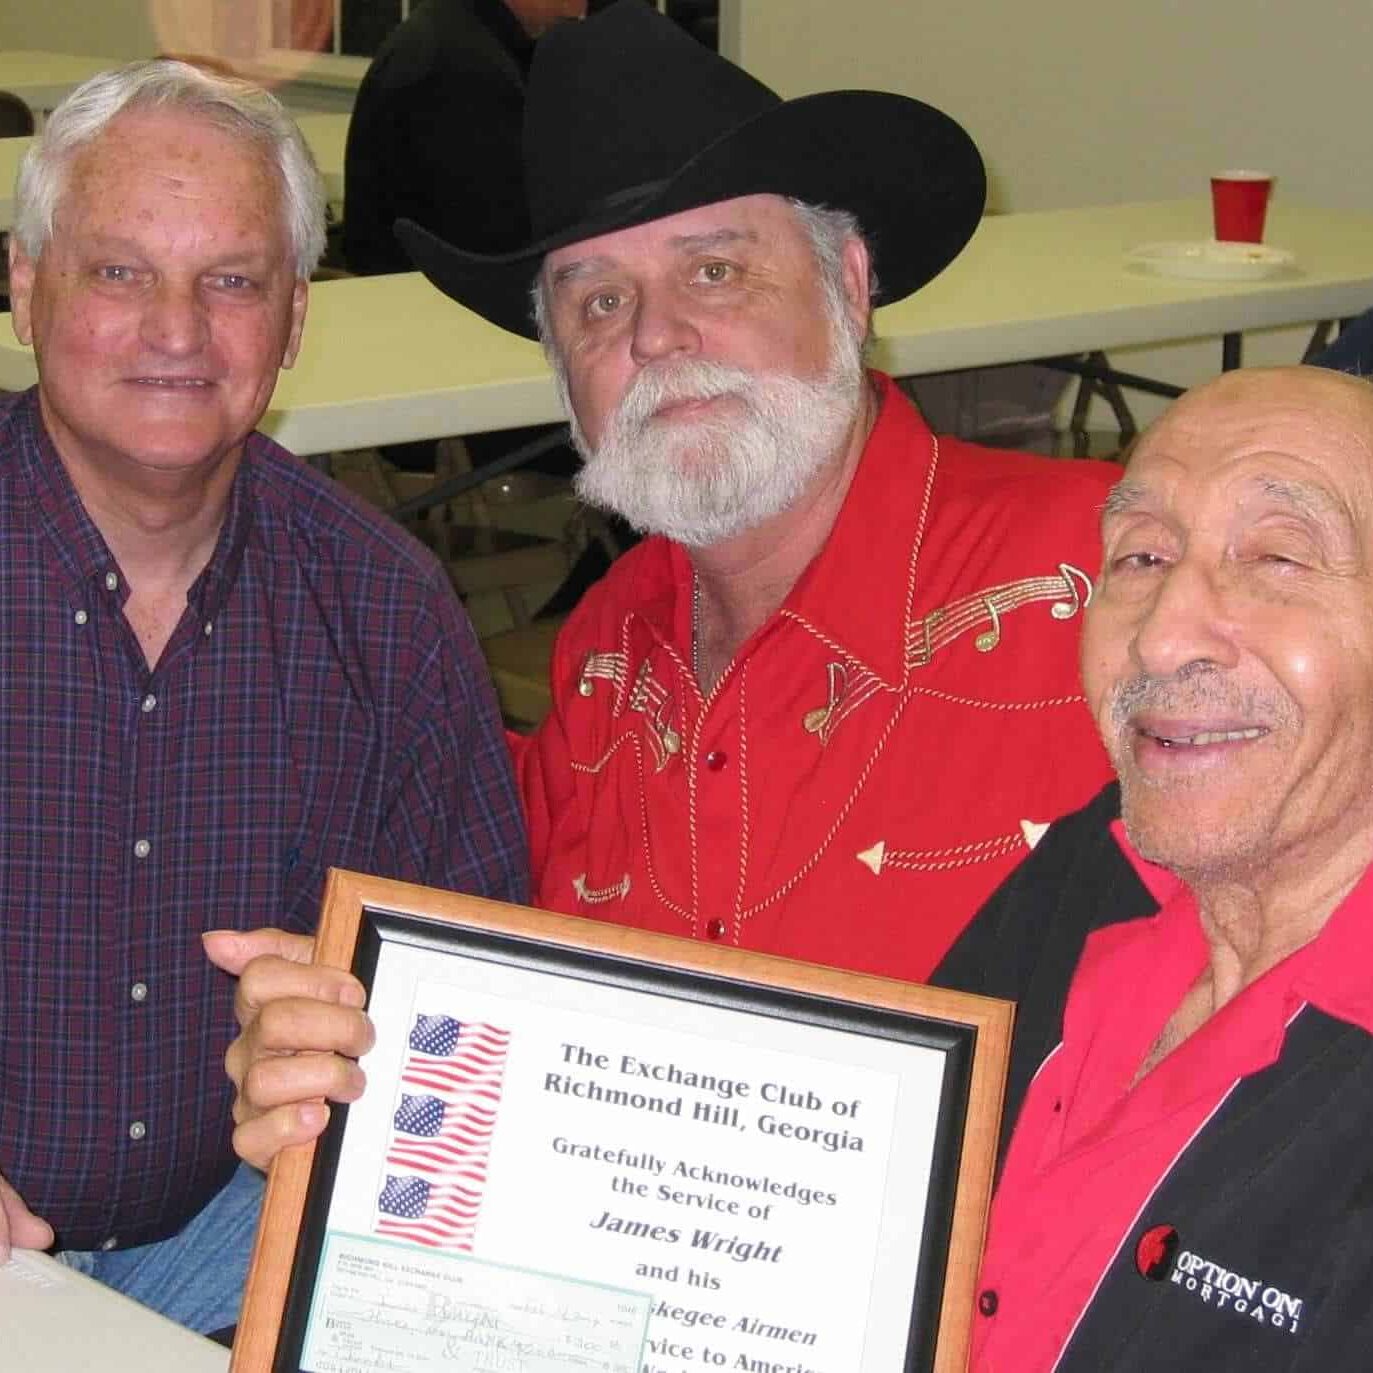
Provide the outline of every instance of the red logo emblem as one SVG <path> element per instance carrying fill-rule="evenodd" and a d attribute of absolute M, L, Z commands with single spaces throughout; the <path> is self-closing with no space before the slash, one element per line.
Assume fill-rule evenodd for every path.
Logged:
<path fill-rule="evenodd" d="M 1152 1281 L 1162 1281 L 1168 1274 L 1179 1246 L 1178 1232 L 1170 1225 L 1158 1225 L 1147 1230 L 1139 1240 L 1135 1253 L 1135 1264 L 1140 1276 Z"/>

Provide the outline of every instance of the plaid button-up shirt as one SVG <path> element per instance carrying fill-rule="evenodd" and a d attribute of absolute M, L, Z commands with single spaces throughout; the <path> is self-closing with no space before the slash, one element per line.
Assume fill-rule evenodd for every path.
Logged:
<path fill-rule="evenodd" d="M 261 436 L 250 437 L 213 558 L 191 588 L 185 614 L 151 672 L 122 610 L 129 588 L 43 431 L 35 392 L 0 403 L 0 1136 L 0 1171 L 69 1248 L 140 1244 L 175 1232 L 232 1172 L 230 1093 L 221 1058 L 234 1032 L 231 979 L 207 964 L 198 934 L 213 927 L 313 929 L 329 864 L 520 902 L 526 896 L 526 845 L 493 695 L 470 627 L 437 562 L 405 533 Z"/>

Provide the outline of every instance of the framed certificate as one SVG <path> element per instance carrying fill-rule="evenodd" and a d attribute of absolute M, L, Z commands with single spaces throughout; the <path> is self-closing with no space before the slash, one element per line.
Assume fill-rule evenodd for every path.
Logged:
<path fill-rule="evenodd" d="M 336 871 L 330 873 L 315 958 L 353 970 L 365 985 L 378 1039 L 363 1061 L 369 1084 L 359 1103 L 336 1108 L 318 1146 L 284 1152 L 273 1165 L 235 1350 L 235 1373 L 471 1370 L 475 1373 L 909 1373 L 963 1369 L 991 1183 L 1012 1014 L 1009 1004 Z"/>

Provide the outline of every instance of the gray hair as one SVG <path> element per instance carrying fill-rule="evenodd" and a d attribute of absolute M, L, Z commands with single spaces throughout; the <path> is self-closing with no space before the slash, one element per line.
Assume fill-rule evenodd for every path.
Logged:
<path fill-rule="evenodd" d="M 14 232 L 26 256 L 36 258 L 52 235 L 55 215 L 66 188 L 66 176 L 72 157 L 99 137 L 116 117 L 127 110 L 170 110 L 194 116 L 261 152 L 279 175 L 286 221 L 297 278 L 308 278 L 321 258 L 325 242 L 325 194 L 322 179 L 303 137 L 281 103 L 269 93 L 245 81 L 206 73 L 186 63 L 165 58 L 134 63 L 97 75 L 80 86 L 54 110 L 23 159 L 17 179 Z"/>
<path fill-rule="evenodd" d="M 788 197 L 787 202 L 808 239 L 820 275 L 820 279 L 832 317 L 839 319 L 845 314 L 847 306 L 843 277 L 843 247 L 850 238 L 865 240 L 857 218 L 849 211 L 816 205 Z M 553 340 L 551 325 L 551 308 L 545 275 L 541 269 L 535 279 L 531 294 L 533 316 L 547 357 L 560 379 L 563 373 L 562 359 Z M 875 299 L 878 288 L 876 276 L 870 272 L 869 282 L 870 292 Z"/>
<path fill-rule="evenodd" d="M 811 204 L 790 198 L 788 203 L 808 238 L 820 272 L 821 283 L 833 318 L 841 321 L 847 313 L 847 299 L 843 279 L 843 248 L 848 239 L 855 238 L 866 244 L 866 240 L 856 216 L 846 210 Z M 878 297 L 879 285 L 875 272 L 870 265 L 868 284 L 870 302 Z M 865 345 L 871 330 L 871 315 L 863 327 L 862 341 Z"/>

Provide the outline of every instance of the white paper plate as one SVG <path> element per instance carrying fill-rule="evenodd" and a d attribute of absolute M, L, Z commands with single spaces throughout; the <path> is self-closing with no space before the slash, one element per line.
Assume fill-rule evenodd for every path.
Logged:
<path fill-rule="evenodd" d="M 1268 245 L 1206 240 L 1189 242 L 1164 242 L 1144 244 L 1129 251 L 1127 261 L 1157 275 L 1213 280 L 1258 280 L 1281 273 L 1294 265 L 1296 256 L 1290 251 Z"/>

